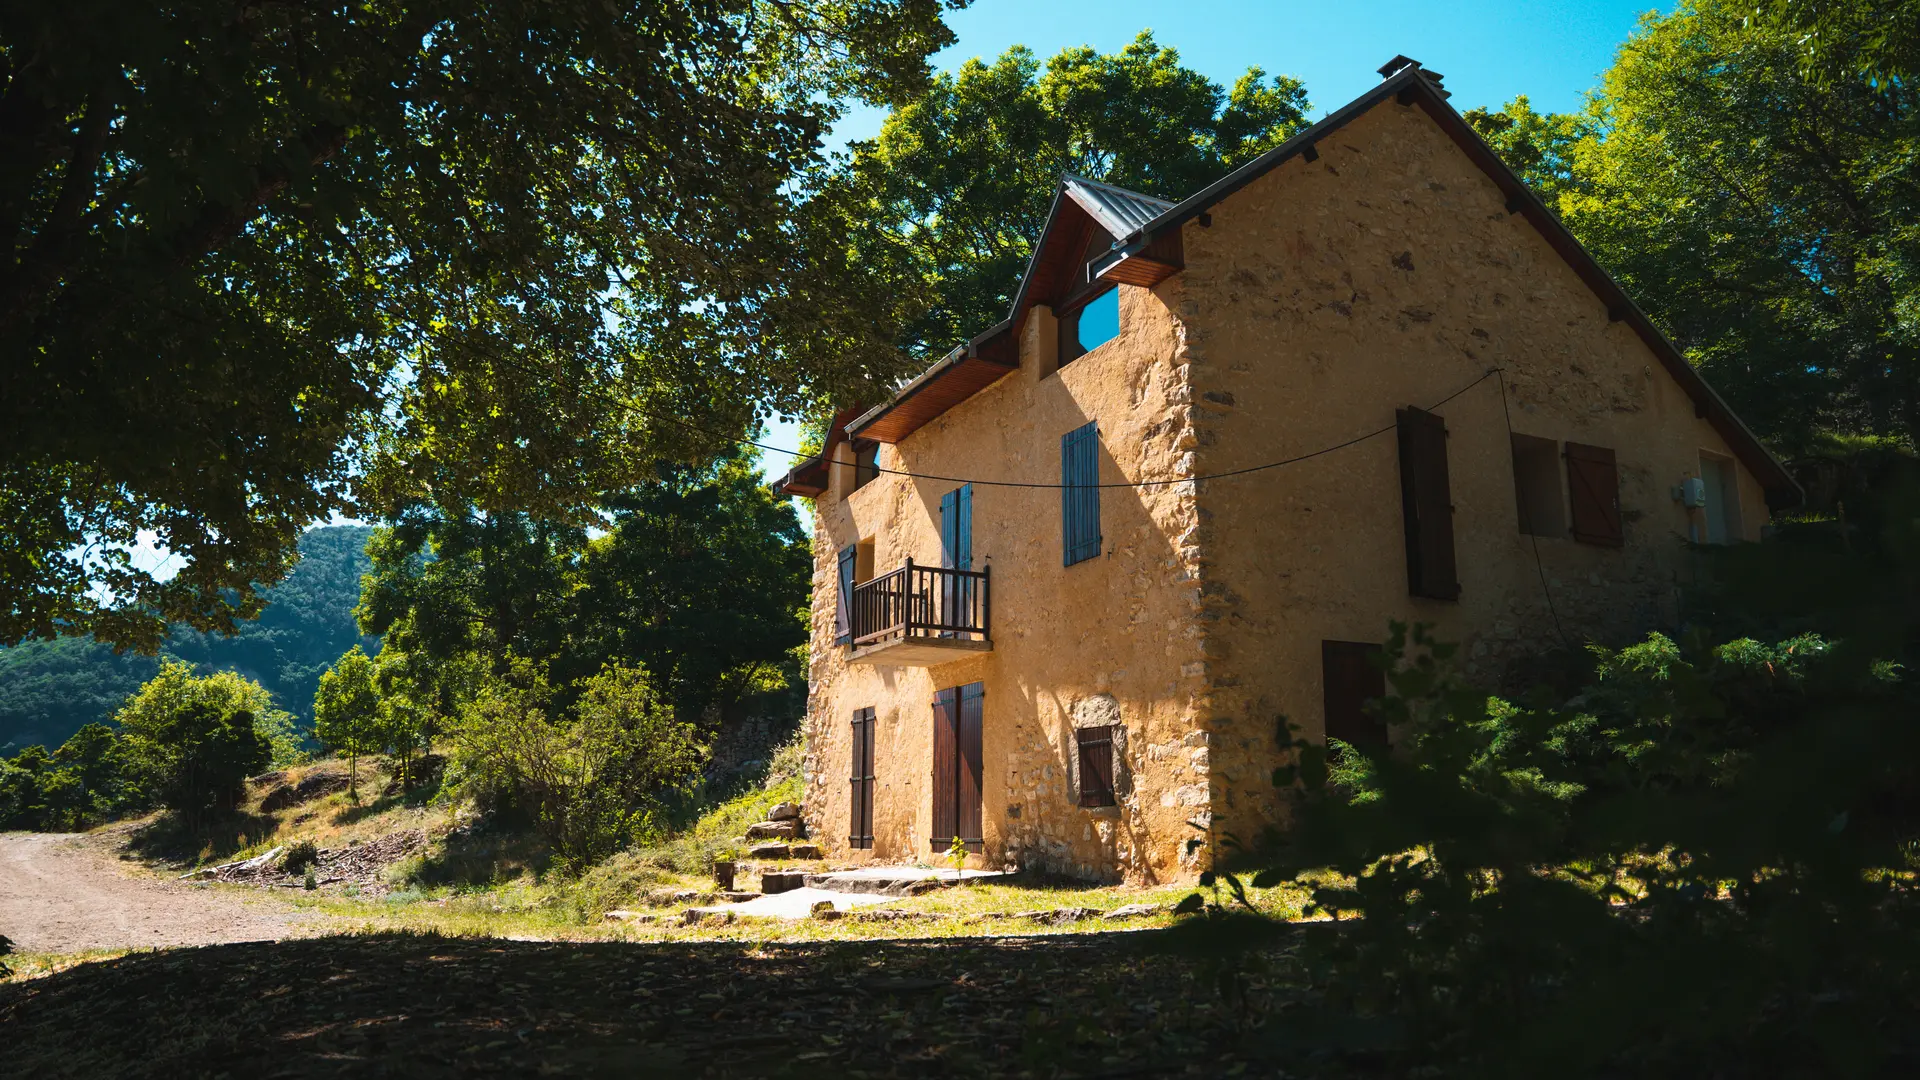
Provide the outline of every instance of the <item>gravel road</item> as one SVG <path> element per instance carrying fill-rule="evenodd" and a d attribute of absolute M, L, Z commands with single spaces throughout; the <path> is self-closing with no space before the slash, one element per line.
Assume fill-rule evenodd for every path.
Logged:
<path fill-rule="evenodd" d="M 325 917 L 301 911 L 268 895 L 244 897 L 229 889 L 166 879 L 121 861 L 112 853 L 113 837 L 78 834 L 0 833 L 0 930 L 20 951 L 64 953 L 93 948 L 103 949 L 198 945 L 286 938 L 312 933 Z"/>

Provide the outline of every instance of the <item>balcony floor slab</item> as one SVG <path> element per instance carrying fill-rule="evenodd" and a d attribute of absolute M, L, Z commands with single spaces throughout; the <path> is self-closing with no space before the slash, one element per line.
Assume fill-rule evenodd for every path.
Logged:
<path fill-rule="evenodd" d="M 929 667 L 958 660 L 977 653 L 992 651 L 991 640 L 913 636 L 898 638 L 855 648 L 848 659 L 850 663 L 884 666 Z"/>

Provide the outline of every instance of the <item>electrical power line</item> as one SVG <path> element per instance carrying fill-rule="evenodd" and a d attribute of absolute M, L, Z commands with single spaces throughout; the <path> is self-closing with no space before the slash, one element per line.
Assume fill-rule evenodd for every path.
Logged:
<path fill-rule="evenodd" d="M 1069 488 L 1077 490 L 1118 488 L 1141 489 L 1241 476 L 1294 464 L 1338 451 L 1394 431 L 1397 424 L 1388 425 L 1330 446 L 1277 461 L 1204 475 L 1160 480 L 1111 482 L 1088 485 L 1072 485 L 1060 483 L 991 480 L 870 467 L 876 473 L 924 480 L 991 487 L 1055 490 Z M 797 459 L 813 456 L 749 439 L 729 436 L 678 417 L 654 413 L 633 402 L 607 395 L 595 388 L 586 388 L 586 392 L 600 396 L 609 403 L 636 411 L 649 418 L 674 423 L 692 431 Z M 1504 369 L 1490 368 L 1478 378 L 1429 407 L 1428 412 L 1437 409 L 1498 374 Z M 1505 399 L 1502 379 L 1503 406 Z"/>

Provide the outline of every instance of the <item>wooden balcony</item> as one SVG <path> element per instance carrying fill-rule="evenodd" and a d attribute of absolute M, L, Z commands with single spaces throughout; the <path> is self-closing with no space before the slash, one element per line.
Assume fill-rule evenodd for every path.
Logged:
<path fill-rule="evenodd" d="M 917 565 L 910 558 L 899 568 L 854 587 L 851 614 L 851 662 L 894 666 L 931 667 L 991 649 L 990 624 L 991 607 L 990 570 L 972 571 Z"/>

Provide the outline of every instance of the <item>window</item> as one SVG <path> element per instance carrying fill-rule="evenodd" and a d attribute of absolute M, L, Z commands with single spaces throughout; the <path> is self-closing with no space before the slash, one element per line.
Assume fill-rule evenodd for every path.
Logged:
<path fill-rule="evenodd" d="M 1115 773 L 1113 726 L 1077 728 L 1075 732 L 1077 741 L 1079 790 L 1079 806 L 1084 807 L 1104 807 L 1116 805 L 1114 777 Z"/>
<path fill-rule="evenodd" d="M 856 445 L 853 490 L 858 490 L 870 481 L 877 478 L 879 474 L 878 460 L 879 444 L 875 441 Z"/>
<path fill-rule="evenodd" d="M 1565 446 L 1565 453 L 1571 509 L 1571 533 L 1575 540 L 1605 546 L 1623 546 L 1623 535 L 1618 493 L 1618 473 L 1614 451 L 1608 448 L 1568 442 Z"/>
<path fill-rule="evenodd" d="M 974 683 L 937 692 L 933 702 L 934 733 L 932 791 L 933 795 L 931 849 L 945 852 L 957 835 L 971 851 L 982 849 L 982 805 L 983 783 L 982 764 L 984 683 Z"/>
<path fill-rule="evenodd" d="M 1119 291 L 1117 287 L 1109 287 L 1086 301 L 1064 311 L 1059 318 L 1059 330 L 1057 368 L 1063 366 L 1118 336 L 1120 331 Z"/>
<path fill-rule="evenodd" d="M 1380 718 L 1369 713 L 1366 704 L 1385 695 L 1385 671 L 1377 664 L 1382 648 L 1376 644 L 1328 640 L 1322 642 L 1323 690 L 1325 737 L 1358 746 L 1385 746 L 1388 741 L 1386 725 Z"/>
<path fill-rule="evenodd" d="M 1069 566 L 1096 557 L 1100 552 L 1103 540 L 1100 529 L 1098 462 L 1099 441 L 1097 423 L 1089 423 L 1062 436 L 1063 565 Z"/>
<path fill-rule="evenodd" d="M 871 707 L 855 711 L 851 725 L 850 810 L 849 847 L 859 849 L 871 849 L 873 845 L 873 805 L 875 778 L 874 762 L 875 712 Z"/>
<path fill-rule="evenodd" d="M 1726 544 L 1742 540 L 1736 465 L 1730 460 L 1702 453 L 1700 469 L 1706 499 L 1703 507 L 1705 542 L 1709 544 Z"/>
<path fill-rule="evenodd" d="M 852 637 L 851 622 L 857 571 L 858 545 L 849 544 L 839 550 L 837 562 L 838 604 L 836 611 L 836 644 L 846 644 L 850 642 Z"/>
<path fill-rule="evenodd" d="M 1552 440 L 1516 434 L 1512 438 L 1513 467 L 1520 533 L 1558 538 L 1566 533 L 1557 444 Z"/>
<path fill-rule="evenodd" d="M 1442 417 L 1414 407 L 1397 412 L 1397 422 L 1409 591 L 1410 595 L 1455 601 L 1461 593 L 1456 570 L 1447 452 L 1447 432 Z"/>

